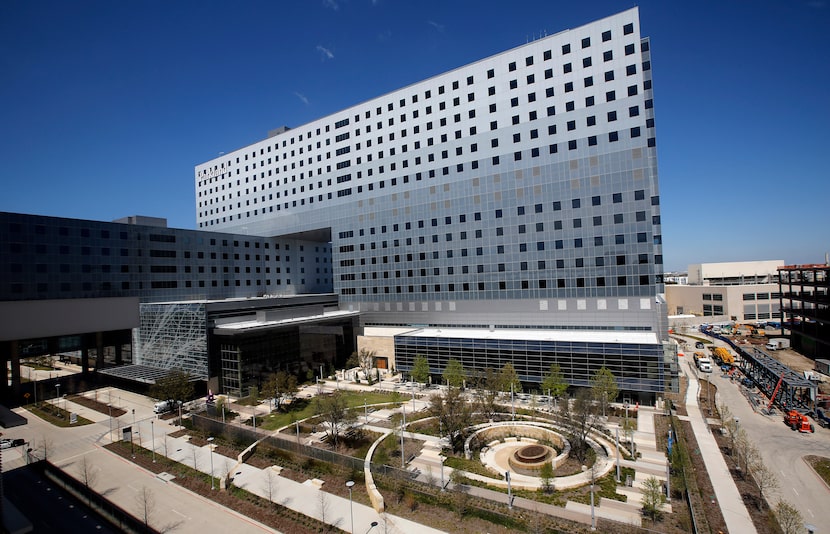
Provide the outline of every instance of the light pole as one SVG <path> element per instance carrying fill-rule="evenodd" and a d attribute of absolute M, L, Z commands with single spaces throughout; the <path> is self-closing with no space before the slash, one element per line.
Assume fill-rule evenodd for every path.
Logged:
<path fill-rule="evenodd" d="M 351 524 L 351 528 L 350 532 L 354 534 L 354 523 L 353 514 L 352 493 L 352 489 L 356 482 L 350 480 L 345 483 L 349 491 L 350 499 L 350 508 Z"/>
<path fill-rule="evenodd" d="M 130 432 L 131 438 L 131 444 L 132 458 L 135 459 L 134 440 L 134 434 L 136 429 L 135 426 L 135 410 L 133 407 L 132 411 L 133 419 L 133 425 Z"/>
<path fill-rule="evenodd" d="M 619 427 L 616 428 L 615 437 L 616 459 L 616 482 L 619 483 L 621 478 L 620 458 L 619 443 Z"/>
<path fill-rule="evenodd" d="M 55 386 L 56 388 L 56 406 L 58 409 L 59 410 L 60 409 L 59 404 L 59 400 L 60 396 L 59 392 L 60 388 L 60 384 L 58 383 L 57 382 Z"/>
<path fill-rule="evenodd" d="M 112 418 L 111 407 L 111 403 L 106 406 L 108 406 L 109 414 L 109 435 L 111 442 L 112 440 Z"/>
<path fill-rule="evenodd" d="M 590 469 L 591 479 L 590 491 L 591 497 L 591 530 L 594 531 L 596 530 L 595 521 L 594 495 L 594 468 L 593 465 Z M 582 468 L 583 472 L 589 469 L 587 466 L 583 465 Z"/>
<path fill-rule="evenodd" d="M 151 425 L 151 436 L 152 458 L 152 463 L 156 463 L 155 455 L 155 451 L 154 430 L 154 421 L 152 420 L 150 421 Z"/>
<path fill-rule="evenodd" d="M 405 463 L 404 442 L 404 438 L 405 416 L 405 405 L 402 405 L 402 410 L 403 418 L 402 418 L 400 431 L 401 437 L 401 459 L 402 469 L 406 468 L 405 467 Z"/>
<path fill-rule="evenodd" d="M 214 485 L 213 456 L 213 447 L 212 443 L 215 437 L 208 437 L 207 439 L 209 447 L 209 451 L 211 468 L 211 490 L 215 489 Z"/>
<path fill-rule="evenodd" d="M 444 471 L 444 462 L 446 458 L 445 456 L 441 455 L 439 455 L 439 459 L 441 463 L 441 492 L 445 492 Z"/>
<path fill-rule="evenodd" d="M 512 491 L 510 471 L 505 471 L 505 476 L 508 486 L 508 507 L 511 511 L 512 509 L 513 500 L 512 497 Z"/>

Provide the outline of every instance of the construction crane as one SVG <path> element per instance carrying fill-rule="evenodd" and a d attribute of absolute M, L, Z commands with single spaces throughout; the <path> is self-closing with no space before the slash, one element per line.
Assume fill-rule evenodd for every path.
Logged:
<path fill-rule="evenodd" d="M 768 413 L 769 411 L 773 405 L 774 401 L 775 398 L 783 382 L 784 376 L 784 375 L 783 371 L 778 382 L 770 398 L 770 401 L 768 405 L 767 409 Z"/>

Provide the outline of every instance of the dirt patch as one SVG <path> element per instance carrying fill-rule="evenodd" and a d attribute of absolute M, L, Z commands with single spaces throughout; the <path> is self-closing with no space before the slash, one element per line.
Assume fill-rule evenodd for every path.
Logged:
<path fill-rule="evenodd" d="M 759 534 L 779 534 L 781 530 L 776 521 L 772 518 L 766 503 L 760 501 L 758 488 L 751 476 L 746 477 L 731 454 L 732 444 L 730 437 L 721 434 L 719 427 L 712 426 L 711 429 L 739 492 Z"/>
<path fill-rule="evenodd" d="M 121 408 L 112 406 L 111 408 L 108 404 L 80 395 L 69 395 L 66 399 L 70 401 L 103 414 L 110 415 L 113 417 L 119 417 L 127 413 L 127 411 Z"/>
<path fill-rule="evenodd" d="M 714 489 L 696 440 L 690 421 L 680 421 L 689 452 L 693 472 L 703 504 L 703 511 L 710 528 L 712 532 L 727 532 L 724 518 L 715 496 Z M 687 475 L 692 476 L 689 472 Z"/>

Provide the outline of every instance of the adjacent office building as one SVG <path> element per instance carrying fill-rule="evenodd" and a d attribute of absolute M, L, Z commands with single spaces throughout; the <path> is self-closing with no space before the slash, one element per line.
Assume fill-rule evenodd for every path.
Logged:
<path fill-rule="evenodd" d="M 735 321 L 742 323 L 773 321 L 778 322 L 781 317 L 779 300 L 778 269 L 784 264 L 784 260 L 766 260 L 762 261 L 706 263 L 688 265 L 688 284 L 666 284 L 666 297 L 670 314 L 682 315 L 687 314 L 707 318 L 711 322 L 726 321 Z"/>
<path fill-rule="evenodd" d="M 581 362 L 570 383 L 586 386 L 584 378 L 609 361 L 619 361 L 627 383 L 640 383 L 641 358 L 651 358 L 649 385 L 633 390 L 652 393 L 676 387 L 676 362 L 663 348 L 668 329 L 663 299 L 661 228 L 650 44 L 640 33 L 638 10 L 634 8 L 578 28 L 558 33 L 386 94 L 301 126 L 275 130 L 265 139 L 195 167 L 198 227 L 203 230 L 289 237 L 331 245 L 333 288 L 345 310 L 359 311 L 364 325 L 422 327 L 438 352 L 453 353 L 446 336 L 431 335 L 429 328 L 463 328 L 465 339 L 484 339 L 498 330 L 499 346 L 488 365 L 501 366 L 520 352 L 532 361 L 518 370 L 523 381 L 538 382 L 549 364 Z M 527 347 L 541 333 L 558 331 L 555 350 Z M 394 363 L 400 371 L 412 367 L 412 353 L 403 350 Z M 628 353 L 617 344 L 622 336 L 638 355 L 627 367 Z M 441 358 L 429 358 L 432 372 L 441 373 Z"/>

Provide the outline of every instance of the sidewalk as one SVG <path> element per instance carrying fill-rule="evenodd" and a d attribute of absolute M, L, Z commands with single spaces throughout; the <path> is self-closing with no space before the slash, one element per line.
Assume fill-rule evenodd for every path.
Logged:
<path fill-rule="evenodd" d="M 715 494 L 724 517 L 729 532 L 753 533 L 757 532 L 734 482 L 724 459 L 698 404 L 699 383 L 689 360 L 685 359 L 681 366 L 689 381 L 686 397 L 686 406 L 692 428 L 698 443 L 699 449 L 714 489 Z"/>
<path fill-rule="evenodd" d="M 321 481 L 310 479 L 303 483 L 279 477 L 279 466 L 262 469 L 246 464 L 238 464 L 236 460 L 212 452 L 209 446 L 195 447 L 184 438 L 170 438 L 165 435 L 177 429 L 162 421 L 156 421 L 154 446 L 157 455 L 164 455 L 166 441 L 166 454 L 171 459 L 198 470 L 209 475 L 212 467 L 214 476 L 221 477 L 232 470 L 233 485 L 267 499 L 270 491 L 273 502 L 347 531 L 351 531 L 351 510 L 353 510 L 355 532 L 366 532 L 374 526 L 380 526 L 383 532 L 404 534 L 409 532 L 430 533 L 443 532 L 409 520 L 388 514 L 378 514 L 372 507 L 354 501 L 328 493 Z M 150 449 L 152 440 L 148 440 L 147 422 L 139 422 L 138 426 L 142 433 L 144 447 Z M 357 491 L 365 491 L 360 487 Z"/>

